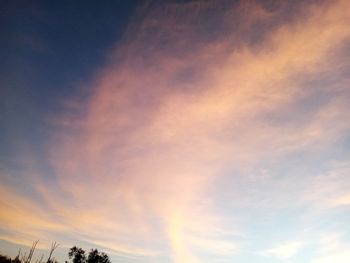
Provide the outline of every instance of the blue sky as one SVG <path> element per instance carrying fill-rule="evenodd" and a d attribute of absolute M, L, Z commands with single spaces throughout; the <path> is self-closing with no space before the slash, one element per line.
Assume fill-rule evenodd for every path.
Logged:
<path fill-rule="evenodd" d="M 71 2 L 15 1 L 1 5 L 1 29 L 5 40 L 0 43 L 2 60 L 1 75 L 0 192 L 0 252 L 14 257 L 19 247 L 24 250 L 34 240 L 40 240 L 36 257 L 46 250 L 53 240 L 61 244 L 55 257 L 64 262 L 69 246 L 78 245 L 86 249 L 97 248 L 108 253 L 113 262 L 195 263 L 210 262 L 257 262 L 346 263 L 350 255 L 350 174 L 349 149 L 350 84 L 349 73 L 350 7 L 348 1 L 234 1 L 161 1 Z"/>

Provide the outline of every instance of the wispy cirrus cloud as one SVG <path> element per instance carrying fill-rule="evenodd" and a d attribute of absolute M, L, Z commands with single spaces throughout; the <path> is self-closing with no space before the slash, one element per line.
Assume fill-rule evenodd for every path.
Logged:
<path fill-rule="evenodd" d="M 52 181 L 39 181 L 33 188 L 45 200 L 46 208 L 42 208 L 35 200 L 28 200 L 29 204 L 37 206 L 41 213 L 51 215 L 40 226 L 52 226 L 57 232 L 62 227 L 86 242 L 107 248 L 114 253 L 124 256 L 151 257 L 158 263 L 164 255 L 171 262 L 208 262 L 215 258 L 231 259 L 243 252 L 246 245 L 242 240 L 250 238 L 249 224 L 260 223 L 271 213 L 270 221 L 283 221 L 279 214 L 280 209 L 308 205 L 307 189 L 313 189 L 315 180 L 314 174 L 292 174 L 284 178 L 286 167 L 296 159 L 294 155 L 305 157 L 304 166 L 313 166 L 310 155 L 322 157 L 347 136 L 350 126 L 346 120 L 349 115 L 349 81 L 345 73 L 349 68 L 345 56 L 350 35 L 349 2 L 340 0 L 331 3 L 326 1 L 302 1 L 290 9 L 287 3 L 272 4 L 256 1 L 233 3 L 223 1 L 153 4 L 141 8 L 130 27 L 124 43 L 110 53 L 110 60 L 97 74 L 89 89 L 89 98 L 83 103 L 73 103 L 77 115 L 66 114 L 58 125 L 47 161 L 53 171 Z M 303 243 L 293 242 L 276 246 L 266 253 L 282 258 L 296 256 Z M 18 221 L 18 226 L 3 218 L 7 228 L 36 229 L 38 225 L 34 219 L 26 222 Z M 272 170 L 272 175 L 262 179 L 250 171 L 263 169 L 267 166 Z M 13 204 L 18 196 L 8 191 L 6 200 Z M 246 215 L 246 210 L 264 214 L 262 218 Z M 348 193 L 345 189 L 335 202 L 345 200 Z M 36 214 L 29 211 L 30 217 L 37 218 Z M 26 206 L 20 199 L 18 207 Z M 287 203 L 295 197 L 295 203 Z"/>

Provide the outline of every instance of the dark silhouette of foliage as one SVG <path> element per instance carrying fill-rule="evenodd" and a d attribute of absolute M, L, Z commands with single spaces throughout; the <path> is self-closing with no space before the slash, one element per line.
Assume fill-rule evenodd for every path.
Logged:
<path fill-rule="evenodd" d="M 11 258 L 10 258 L 6 256 L 0 255 L 0 263 L 12 263 L 12 262 Z"/>
<path fill-rule="evenodd" d="M 91 249 L 87 256 L 84 249 L 74 246 L 69 250 L 68 257 L 72 260 L 71 262 L 65 261 L 65 263 L 111 263 L 111 262 L 107 254 L 103 252 L 100 252 L 96 249 Z M 0 263 L 30 263 L 34 253 L 38 241 L 34 241 L 27 257 L 26 253 L 22 254 L 20 248 L 17 256 L 13 259 L 4 255 L 0 255 Z M 48 258 L 46 262 L 43 259 L 44 255 L 42 254 L 40 259 L 38 258 L 35 263 L 59 263 L 52 257 L 54 250 L 60 245 L 54 241 L 51 246 Z"/>
<path fill-rule="evenodd" d="M 73 262 L 74 263 L 111 263 L 107 254 L 100 252 L 96 249 L 91 249 L 91 250 L 86 258 L 85 252 L 82 248 L 78 248 L 75 246 L 70 249 L 70 250 L 68 254 L 70 260 L 71 258 Z"/>
<path fill-rule="evenodd" d="M 56 261 L 53 259 L 51 259 L 53 253 L 55 249 L 58 249 L 56 248 L 60 245 L 59 244 L 55 242 L 51 244 L 51 246 L 48 259 L 47 258 L 47 263 L 53 263 Z M 41 263 L 41 260 L 40 261 Z"/>
<path fill-rule="evenodd" d="M 29 252 L 29 254 L 27 258 L 24 256 L 24 262 L 26 263 L 30 263 L 31 260 L 34 252 L 36 248 L 36 246 L 39 240 L 35 241 L 34 241 L 31 248 Z"/>
<path fill-rule="evenodd" d="M 21 261 L 19 257 L 19 253 L 15 258 L 15 259 L 12 260 L 12 263 L 21 263 Z"/>
<path fill-rule="evenodd" d="M 19 248 L 18 253 L 14 260 L 11 261 L 14 263 L 21 263 L 20 257 L 21 253 L 21 248 L 20 250 Z"/>
<path fill-rule="evenodd" d="M 91 249 L 88 256 L 87 263 L 111 263 L 107 254 L 103 253 L 104 252 L 100 253 L 97 249 Z"/>
<path fill-rule="evenodd" d="M 69 259 L 72 259 L 72 262 L 75 263 L 85 263 L 86 261 L 86 257 L 85 252 L 82 248 L 78 248 L 75 246 L 71 248 L 68 254 Z"/>

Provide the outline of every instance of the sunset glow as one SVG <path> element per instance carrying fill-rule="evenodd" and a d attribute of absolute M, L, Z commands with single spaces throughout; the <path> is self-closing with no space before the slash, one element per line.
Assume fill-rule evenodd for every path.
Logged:
<path fill-rule="evenodd" d="M 58 55 L 54 55 L 72 34 L 65 34 L 55 43 L 54 30 L 63 30 L 63 26 L 50 27 L 52 35 L 39 35 L 40 27 L 32 37 L 32 46 L 9 35 L 10 54 L 7 68 L 2 69 L 1 105 L 2 109 L 0 153 L 0 253 L 15 256 L 19 247 L 26 246 L 39 239 L 38 249 L 46 249 L 53 240 L 61 244 L 56 258 L 64 262 L 67 249 L 74 245 L 99 248 L 107 252 L 113 262 L 139 263 L 144 262 L 164 263 L 247 262 L 349 263 L 350 253 L 350 0 L 333 0 L 272 1 L 268 0 L 230 1 L 223 0 L 175 1 L 135 1 L 132 5 L 109 9 L 112 18 L 128 12 L 122 20 L 108 22 L 108 32 L 101 26 L 93 40 L 80 43 L 73 53 L 67 48 Z M 54 8 L 34 3 L 3 8 L 9 15 L 23 16 L 35 9 L 36 19 L 52 24 Z M 32 32 L 23 25 L 22 33 L 28 36 Z M 14 18 L 7 31 L 15 32 Z M 79 23 L 71 28 L 85 27 Z M 69 55 L 77 60 L 68 62 Z"/>

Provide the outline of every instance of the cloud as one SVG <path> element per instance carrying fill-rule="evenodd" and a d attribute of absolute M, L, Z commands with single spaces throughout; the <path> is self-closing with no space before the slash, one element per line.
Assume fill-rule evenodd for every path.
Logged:
<path fill-rule="evenodd" d="M 313 203 L 314 206 L 321 210 L 326 209 L 338 208 L 342 206 L 346 206 L 349 205 L 349 182 L 348 177 L 350 166 L 349 162 L 345 161 L 334 161 L 330 166 L 328 170 L 314 178 L 310 183 L 309 193 L 305 195 L 307 201 Z"/>
<path fill-rule="evenodd" d="M 287 259 L 292 257 L 296 255 L 301 249 L 304 246 L 303 242 L 299 242 L 293 241 L 280 245 L 277 246 L 277 247 L 270 249 L 263 253 L 264 254 L 279 258 L 280 259 Z"/>
<path fill-rule="evenodd" d="M 339 251 L 338 250 L 335 254 L 327 255 L 323 257 L 312 261 L 312 263 L 324 263 L 328 262 L 341 263 L 346 263 L 350 256 L 349 248 L 346 248 L 346 249 Z"/>
<path fill-rule="evenodd" d="M 232 225 L 244 213 L 229 206 L 235 202 L 245 209 L 261 205 L 264 200 L 252 201 L 252 196 L 239 190 L 240 182 L 258 191 L 257 197 L 265 196 L 272 210 L 279 201 L 281 206 L 288 206 L 289 194 L 284 188 L 300 186 L 293 178 L 285 179 L 281 173 L 276 184 L 267 179 L 257 183 L 257 177 L 246 177 L 247 168 L 260 168 L 263 162 L 282 161 L 274 169 L 279 170 L 287 157 L 293 154 L 304 156 L 326 152 L 349 132 L 349 123 L 345 121 L 349 115 L 347 77 L 339 81 L 332 76 L 347 65 L 343 53 L 350 34 L 349 2 L 345 1 L 312 4 L 302 1 L 286 20 L 282 19 L 289 9 L 282 4 L 276 7 L 253 1 L 228 4 L 224 1 L 197 1 L 189 3 L 176 3 L 144 6 L 136 16 L 122 45 L 109 54 L 109 62 L 99 71 L 88 89 L 88 101 L 67 103 L 74 106 L 75 116 L 68 108 L 66 116 L 60 117 L 52 140 L 47 163 L 53 170 L 52 180 L 39 180 L 32 188 L 45 202 L 47 209 L 43 209 L 35 199 L 23 204 L 26 198 L 6 193 L 6 202 L 1 210 L 15 216 L 26 212 L 26 222 L 0 218 L 11 229 L 31 229 L 64 231 L 80 240 L 106 248 L 121 256 L 151 256 L 156 262 L 160 255 L 167 254 L 174 263 L 208 262 L 208 258 L 230 258 L 242 251 L 241 244 L 231 235 L 243 237 L 246 224 Z M 301 242 L 290 242 L 273 248 L 265 253 L 281 258 L 288 258 L 296 255 L 303 246 Z M 318 83 L 320 76 L 327 76 L 328 84 Z M 4 207 L 7 203 L 16 204 L 16 209 Z M 220 181 L 226 181 L 226 188 L 220 188 Z M 36 208 L 17 212 L 27 206 Z M 233 199 L 236 192 L 240 193 L 239 198 Z M 303 183 L 313 182 L 309 177 Z M 298 201 L 305 202 L 304 195 Z"/>
<path fill-rule="evenodd" d="M 314 263 L 323 263 L 327 262 L 344 263 L 348 260 L 350 254 L 349 253 L 349 244 L 346 242 L 344 242 L 344 236 L 340 234 L 336 233 L 327 233 L 322 236 L 319 243 L 319 248 L 318 252 L 316 256 L 311 262 Z"/>
<path fill-rule="evenodd" d="M 343 195 L 339 197 L 335 200 L 334 205 L 338 206 L 341 205 L 339 206 L 346 205 L 350 205 L 350 194 L 346 194 L 344 195 Z"/>
<path fill-rule="evenodd" d="M 2 212 L 0 215 L 0 219 L 2 224 L 1 229 L 0 238 L 12 242 L 23 245 L 30 245 L 33 240 L 41 239 L 43 241 L 38 246 L 38 248 L 46 248 L 50 241 L 51 233 L 63 233 L 69 229 L 66 225 L 63 224 L 43 207 L 39 204 L 27 198 L 19 193 L 14 192 L 14 190 L 10 191 L 9 189 L 2 186 L 0 189 L 1 196 L 3 197 L 0 203 L 0 209 Z"/>

